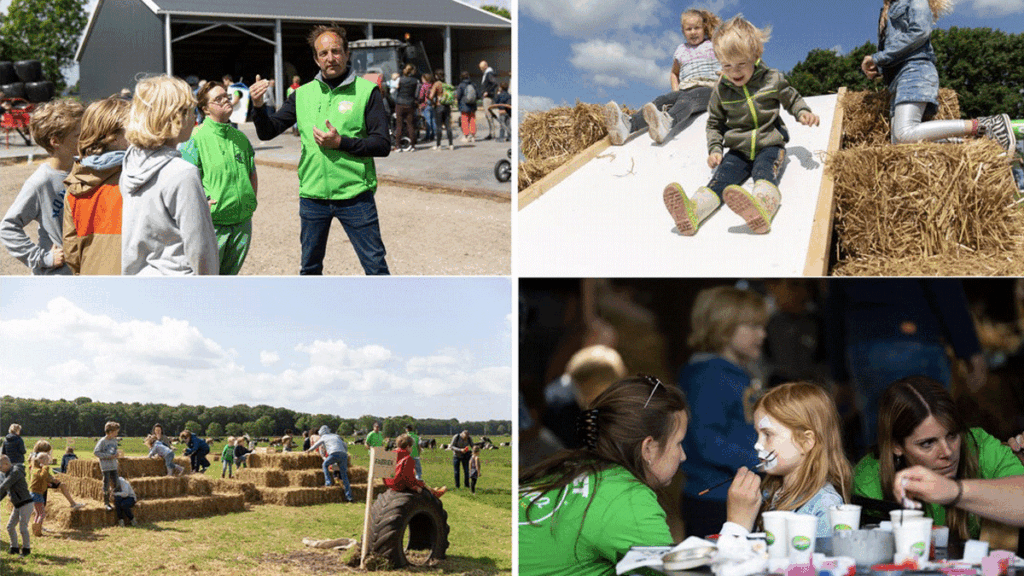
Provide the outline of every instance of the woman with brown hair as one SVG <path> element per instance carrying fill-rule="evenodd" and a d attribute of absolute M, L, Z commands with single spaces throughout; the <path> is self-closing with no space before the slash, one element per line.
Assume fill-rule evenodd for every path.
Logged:
<path fill-rule="evenodd" d="M 523 472 L 520 477 L 519 528 L 519 572 L 522 576 L 569 574 L 615 574 L 615 565 L 633 545 L 669 545 L 673 542 L 664 510 L 658 503 L 655 490 L 668 486 L 685 456 L 682 446 L 689 418 L 687 400 L 676 387 L 667 387 L 655 378 L 644 376 L 617 382 L 600 394 L 580 417 L 579 424 L 584 448 L 560 453 Z"/>
<path fill-rule="evenodd" d="M 896 381 L 884 392 L 879 405 L 878 444 L 875 453 L 865 456 L 854 468 L 854 495 L 918 507 L 918 501 L 923 502 L 926 515 L 932 518 L 936 526 L 948 526 L 955 537 L 962 539 L 977 538 L 980 532 L 979 517 L 1017 526 L 1024 526 L 1024 466 L 1007 446 L 980 428 L 967 428 L 955 408 L 952 396 L 938 381 L 922 376 L 913 376 Z"/>

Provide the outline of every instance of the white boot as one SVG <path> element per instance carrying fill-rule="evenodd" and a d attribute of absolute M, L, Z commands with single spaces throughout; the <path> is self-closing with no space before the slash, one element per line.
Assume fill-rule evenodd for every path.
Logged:
<path fill-rule="evenodd" d="M 605 105 L 604 111 L 606 124 L 612 146 L 621 146 L 630 135 L 630 127 L 629 119 L 626 118 L 618 104 L 615 101 L 611 101 Z"/>
<path fill-rule="evenodd" d="M 720 206 L 721 202 L 716 194 L 706 187 L 699 188 L 695 193 L 692 199 L 687 197 L 678 183 L 671 183 L 664 189 L 663 198 L 665 204 L 677 227 L 681 234 L 691 236 L 695 234 L 704 220 Z"/>
<path fill-rule="evenodd" d="M 723 197 L 728 207 L 744 218 L 752 232 L 759 234 L 769 233 L 772 219 L 777 212 L 781 203 L 781 195 L 777 187 L 767 180 L 759 180 L 754 183 L 753 192 L 749 193 L 739 185 L 730 185 L 723 191 Z"/>
<path fill-rule="evenodd" d="M 671 116 L 666 112 L 658 110 L 654 104 L 649 102 L 644 105 L 642 109 L 644 119 L 647 123 L 650 137 L 657 143 L 662 143 L 665 139 L 670 131 L 673 123 Z"/>

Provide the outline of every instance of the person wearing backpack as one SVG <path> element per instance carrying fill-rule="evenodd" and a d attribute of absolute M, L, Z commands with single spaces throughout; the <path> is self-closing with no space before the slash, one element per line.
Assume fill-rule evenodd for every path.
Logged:
<path fill-rule="evenodd" d="M 469 73 L 464 70 L 460 76 L 460 84 L 456 91 L 456 97 L 460 114 L 461 127 L 464 137 L 464 142 L 475 142 L 476 128 L 477 92 L 475 85 L 471 81 Z"/>
<path fill-rule="evenodd" d="M 454 149 L 452 134 L 450 123 L 451 115 L 451 107 L 455 100 L 454 95 L 455 87 L 443 81 L 444 73 L 443 69 L 436 69 L 434 75 L 435 80 L 428 94 L 428 105 L 433 107 L 434 114 L 436 141 L 433 150 L 441 149 L 442 129 L 446 130 L 450 149 Z"/>

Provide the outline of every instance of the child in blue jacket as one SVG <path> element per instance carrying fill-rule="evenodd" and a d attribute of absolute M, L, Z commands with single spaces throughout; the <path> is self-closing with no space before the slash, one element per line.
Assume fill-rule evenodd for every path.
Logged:
<path fill-rule="evenodd" d="M 205 473 L 206 469 L 210 466 L 207 456 L 210 451 L 209 445 L 202 439 L 194 435 L 187 429 L 181 433 L 179 438 L 181 442 L 186 444 L 187 448 L 182 455 L 190 457 L 191 467 L 192 473 Z"/>

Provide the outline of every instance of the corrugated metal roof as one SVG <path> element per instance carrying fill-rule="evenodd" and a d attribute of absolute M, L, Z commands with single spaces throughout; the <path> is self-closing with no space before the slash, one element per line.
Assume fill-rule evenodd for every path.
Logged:
<path fill-rule="evenodd" d="M 324 22 L 368 22 L 376 24 L 430 25 L 449 25 L 459 27 L 511 28 L 511 22 L 483 10 L 452 0 L 418 0 L 410 2 L 390 0 L 246 0 L 146 0 L 146 5 L 157 5 L 159 14 L 168 13 L 172 15 L 225 18 L 301 20 Z"/>

